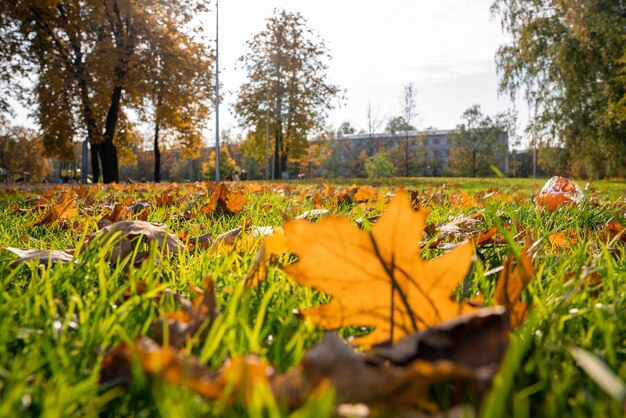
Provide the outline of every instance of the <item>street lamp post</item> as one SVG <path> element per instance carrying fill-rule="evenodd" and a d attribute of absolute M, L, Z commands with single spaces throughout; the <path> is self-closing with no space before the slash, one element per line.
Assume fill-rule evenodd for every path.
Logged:
<path fill-rule="evenodd" d="M 216 146 L 215 155 L 215 181 L 219 183 L 220 179 L 220 146 L 219 115 L 219 104 L 220 100 L 219 93 L 219 0 L 216 0 L 216 69 L 216 83 L 215 90 L 216 98 L 215 96 L 216 110 L 215 116 L 216 118 L 216 133 L 215 148 Z"/>
<path fill-rule="evenodd" d="M 266 176 L 266 180 L 269 180 L 269 172 L 270 174 L 269 165 L 270 161 L 269 156 L 269 108 L 270 104 L 269 97 L 269 88 L 268 86 L 266 93 L 267 100 L 266 109 L 266 143 L 265 158 L 266 162 L 265 166 Z"/>
<path fill-rule="evenodd" d="M 82 149 L 82 155 L 81 172 L 81 176 L 82 184 L 86 185 L 88 180 L 88 139 L 83 140 Z"/>

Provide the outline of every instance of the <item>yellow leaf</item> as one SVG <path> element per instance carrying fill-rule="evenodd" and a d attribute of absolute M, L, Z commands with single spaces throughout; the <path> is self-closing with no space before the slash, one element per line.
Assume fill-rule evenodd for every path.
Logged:
<path fill-rule="evenodd" d="M 77 197 L 73 197 L 68 193 L 64 193 L 59 203 L 56 204 L 52 207 L 38 220 L 30 223 L 26 225 L 27 227 L 43 225 L 47 226 L 51 226 L 57 222 L 63 220 L 74 220 L 78 214 L 78 209 L 76 206 Z"/>
<path fill-rule="evenodd" d="M 230 191 L 227 197 L 226 204 L 227 211 L 233 213 L 238 213 L 242 212 L 244 206 L 247 201 L 247 198 L 242 190 L 235 191 Z"/>
<path fill-rule="evenodd" d="M 354 196 L 354 200 L 357 202 L 364 202 L 372 200 L 378 196 L 378 191 L 371 186 L 365 185 L 360 186 Z"/>
<path fill-rule="evenodd" d="M 249 285 L 256 286 L 258 282 L 264 280 L 267 275 L 267 269 L 272 258 L 273 257 L 278 257 L 287 252 L 287 241 L 282 229 L 279 229 L 277 232 L 264 238 L 261 248 L 257 254 L 252 266 L 244 278 L 244 282 Z"/>
<path fill-rule="evenodd" d="M 209 216 L 215 212 L 222 215 L 231 215 L 239 213 L 242 211 L 247 199 L 243 191 L 230 191 L 227 186 L 222 183 L 218 183 L 212 193 L 210 201 L 205 205 L 199 209 L 199 212 Z"/>
<path fill-rule="evenodd" d="M 509 321 L 512 329 L 516 327 L 524 320 L 527 313 L 527 304 L 520 299 L 524 290 L 533 277 L 534 271 L 534 265 L 525 250 L 520 256 L 519 263 L 515 264 L 512 257 L 505 258 L 503 261 L 503 268 L 500 273 L 494 294 L 494 300 L 501 305 L 505 306 L 509 313 Z"/>
<path fill-rule="evenodd" d="M 567 230 L 567 233 L 563 231 L 554 233 L 549 235 L 548 238 L 553 250 L 560 251 L 566 249 L 571 253 L 571 245 L 575 245 L 578 244 L 578 240 L 574 231 L 571 228 Z"/>
<path fill-rule="evenodd" d="M 101 381 L 107 382 L 116 378 L 128 381 L 132 376 L 127 376 L 130 360 L 136 358 L 144 372 L 151 375 L 157 375 L 170 384 L 186 387 L 197 393 L 205 399 L 216 400 L 222 397 L 225 393 L 230 395 L 227 400 L 231 403 L 239 396 L 243 397 L 244 402 L 249 403 L 255 385 L 268 383 L 268 376 L 273 370 L 269 364 L 256 356 L 250 355 L 243 357 L 236 356 L 231 359 L 216 373 L 212 372 L 194 356 L 187 356 L 177 349 L 167 346 L 163 347 L 146 337 L 140 337 L 133 346 L 123 344 L 103 360 L 101 371 Z"/>
<path fill-rule="evenodd" d="M 419 257 L 419 244 L 427 215 L 426 211 L 415 212 L 406 193 L 400 192 L 390 204 L 387 210 L 370 231 L 361 231 L 345 217 L 327 217 L 315 225 L 303 220 L 287 222 L 285 226 L 288 249 L 299 257 L 298 261 L 284 269 L 297 282 L 334 296 L 330 303 L 304 310 L 303 314 L 323 328 L 334 329 L 345 326 L 373 326 L 375 331 L 355 342 L 365 347 L 388 340 L 396 341 L 403 336 L 475 309 L 452 300 L 453 291 L 468 271 L 473 253 L 472 245 L 468 243 L 458 246 L 452 251 L 435 259 L 427 261 Z"/>

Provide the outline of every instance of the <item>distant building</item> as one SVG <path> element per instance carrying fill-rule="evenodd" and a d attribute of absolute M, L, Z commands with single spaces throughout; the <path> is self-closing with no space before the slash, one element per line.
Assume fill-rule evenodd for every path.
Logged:
<path fill-rule="evenodd" d="M 449 137 L 453 130 L 430 130 L 428 131 L 411 131 L 389 132 L 370 134 L 366 133 L 343 135 L 337 137 L 340 146 L 338 147 L 341 162 L 345 163 L 354 158 L 363 150 L 370 156 L 382 150 L 390 151 L 405 146 L 410 153 L 419 154 L 423 162 L 419 175 L 426 176 L 439 176 L 443 175 L 446 164 L 454 145 Z M 496 166 L 504 173 L 508 172 L 508 135 L 503 131 L 498 139 L 506 145 L 501 148 L 505 150 L 498 158 Z"/>

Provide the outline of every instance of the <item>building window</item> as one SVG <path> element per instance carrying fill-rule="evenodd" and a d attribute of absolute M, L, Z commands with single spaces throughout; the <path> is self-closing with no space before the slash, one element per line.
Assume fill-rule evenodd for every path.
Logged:
<path fill-rule="evenodd" d="M 435 137 L 434 139 L 433 137 L 433 144 L 437 145 L 438 143 L 439 145 L 440 140 L 439 142 L 439 137 Z"/>

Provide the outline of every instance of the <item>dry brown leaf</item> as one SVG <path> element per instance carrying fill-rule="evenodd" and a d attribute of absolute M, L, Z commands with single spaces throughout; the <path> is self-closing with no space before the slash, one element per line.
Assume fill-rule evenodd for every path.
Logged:
<path fill-rule="evenodd" d="M 229 190 L 227 186 L 222 183 L 218 183 L 212 193 L 210 201 L 205 205 L 199 209 L 199 212 L 208 215 L 215 213 L 219 215 L 233 215 L 241 212 L 247 200 L 246 196 L 242 190 L 234 191 Z"/>
<path fill-rule="evenodd" d="M 245 403 L 250 400 L 255 385 L 268 381 L 268 376 L 273 372 L 273 368 L 263 360 L 255 356 L 233 357 L 218 372 L 212 372 L 195 357 L 185 355 L 176 349 L 168 346 L 163 347 L 147 337 L 141 337 L 131 346 L 123 344 L 113 350 L 111 354 L 103 359 L 101 366 L 100 379 L 101 384 L 108 386 L 127 384 L 131 381 L 131 362 L 136 358 L 145 373 L 159 376 L 168 383 L 186 387 L 203 397 L 210 400 L 217 400 L 230 393 L 229 401 L 234 401 L 238 396 L 242 396 Z"/>
<path fill-rule="evenodd" d="M 243 211 L 244 206 L 247 201 L 247 198 L 242 190 L 235 191 L 229 191 L 226 201 L 226 205 L 227 213 L 237 214 Z"/>
<path fill-rule="evenodd" d="M 147 216 L 148 211 L 151 207 L 150 203 L 146 201 L 141 201 L 127 205 L 127 212 L 131 212 L 134 214 L 140 214 L 138 215 L 146 214 Z"/>
<path fill-rule="evenodd" d="M 270 192 L 270 190 L 268 186 L 259 184 L 260 183 L 249 182 L 245 182 L 244 188 L 248 193 L 253 194 L 258 194 L 262 195 L 266 194 Z"/>
<path fill-rule="evenodd" d="M 394 345 L 375 346 L 372 353 L 399 366 L 405 365 L 417 359 L 435 361 L 444 359 L 473 368 L 489 367 L 499 363 L 508 343 L 509 330 L 506 318 L 506 308 L 502 306 L 493 306 L 479 309 L 469 314 L 462 315 L 418 333 L 405 336 Z"/>
<path fill-rule="evenodd" d="M 167 250 L 173 253 L 177 253 L 184 245 L 175 235 L 164 230 L 162 226 L 153 223 L 142 221 L 121 221 L 106 227 L 98 231 L 90 236 L 90 240 L 102 235 L 111 235 L 118 233 L 122 236 L 132 238 L 139 236 L 144 236 L 150 241 L 160 244 L 165 243 Z"/>
<path fill-rule="evenodd" d="M 263 244 L 258 252 L 252 265 L 244 278 L 244 282 L 248 285 L 255 286 L 261 281 L 266 279 L 267 271 L 272 258 L 277 258 L 287 252 L 287 240 L 282 229 L 280 229 L 275 233 L 264 238 Z"/>
<path fill-rule="evenodd" d="M 210 233 L 207 233 L 196 236 L 188 238 L 188 247 L 191 251 L 199 249 L 208 249 L 213 243 L 212 237 Z"/>
<path fill-rule="evenodd" d="M 315 389 L 327 383 L 334 389 L 337 403 L 363 403 L 376 408 L 384 408 L 387 412 L 417 408 L 431 412 L 438 411 L 437 405 L 429 399 L 429 390 L 432 385 L 441 382 L 453 384 L 460 393 L 469 385 L 475 384 L 480 387 L 481 395 L 488 386 L 491 378 L 497 370 L 506 346 L 508 331 L 502 312 L 498 313 L 492 311 L 482 317 L 489 328 L 488 332 L 480 334 L 488 340 L 482 345 L 495 344 L 490 350 L 495 355 L 486 357 L 484 361 L 469 365 L 458 363 L 451 359 L 447 351 L 455 350 L 447 346 L 441 349 L 437 346 L 437 337 L 441 339 L 442 335 L 430 337 L 435 344 L 421 350 L 433 360 L 425 360 L 415 356 L 401 365 L 394 364 L 377 352 L 360 354 L 355 351 L 333 333 L 327 333 L 321 342 L 306 353 L 300 365 L 291 370 L 284 376 L 277 376 L 270 380 L 271 387 L 278 399 L 293 407 L 301 406 Z M 411 343 L 420 343 L 419 333 Z M 449 330 L 443 330 L 444 337 L 448 336 Z M 445 340 L 438 343 L 445 345 Z"/>
<path fill-rule="evenodd" d="M 311 210 L 308 210 L 299 215 L 294 218 L 298 220 L 301 219 L 305 219 L 311 221 L 316 221 L 329 214 L 331 212 L 327 209 L 315 209 Z"/>
<path fill-rule="evenodd" d="M 438 235 L 437 239 L 430 241 L 427 238 L 422 244 L 422 246 L 428 245 L 428 248 L 433 249 L 449 250 L 453 249 L 462 242 L 460 241 L 471 240 L 476 248 L 489 244 L 494 244 L 498 243 L 496 236 L 498 228 L 493 226 L 485 231 L 477 225 L 481 221 L 482 213 L 478 212 L 470 216 L 459 215 L 448 222 L 442 223 L 436 226 L 430 225 L 426 227 L 426 239 L 430 233 L 434 236 Z"/>
<path fill-rule="evenodd" d="M 157 207 L 168 207 L 173 205 L 174 203 L 174 198 L 170 192 L 170 191 L 166 190 L 161 193 L 161 194 L 156 196 L 155 199 L 155 203 Z"/>
<path fill-rule="evenodd" d="M 221 234 L 217 236 L 210 249 L 218 250 L 227 249 L 232 249 L 236 243 L 241 234 L 244 229 L 243 227 L 237 227 L 233 229 Z"/>
<path fill-rule="evenodd" d="M 212 372 L 195 357 L 186 355 L 171 346 L 163 347 L 147 337 L 141 337 L 131 346 L 123 344 L 102 360 L 100 382 L 105 385 L 129 384 L 131 377 L 131 361 L 135 358 L 146 373 L 159 376 L 168 383 L 186 387 L 207 399 L 227 399 L 232 402 L 240 397 L 244 403 L 250 402 L 255 384 L 268 384 L 279 403 L 294 408 L 301 407 L 314 393 L 333 388 L 338 403 L 364 403 L 371 407 L 399 413 L 418 409 L 433 413 L 438 411 L 437 405 L 428 398 L 431 385 L 442 383 L 452 390 L 451 406 L 466 401 L 467 389 L 471 389 L 477 401 L 487 388 L 499 365 L 508 341 L 508 327 L 504 307 L 486 308 L 441 324 L 423 332 L 405 337 L 396 346 L 380 347 L 369 353 L 358 353 L 332 333 L 328 333 L 321 342 L 306 353 L 301 363 L 284 375 L 279 375 L 269 364 L 255 356 L 234 357 L 217 372 Z"/>
<path fill-rule="evenodd" d="M 514 328 L 521 324 L 526 316 L 528 307 L 526 303 L 521 301 L 521 297 L 529 282 L 533 279 L 534 271 L 534 266 L 531 257 L 528 256 L 527 251 L 522 251 L 519 261 L 517 263 L 514 257 L 505 257 L 503 261 L 503 268 L 500 273 L 493 297 L 497 303 L 506 307 L 509 314 L 509 320 L 511 328 Z"/>
<path fill-rule="evenodd" d="M 578 244 L 578 239 L 575 233 L 572 229 L 568 229 L 567 233 L 562 231 L 554 233 L 549 235 L 548 238 L 553 250 L 558 251 L 565 249 L 571 251 L 571 246 Z"/>
<path fill-rule="evenodd" d="M 26 227 L 44 225 L 49 227 L 62 220 L 73 220 L 78 214 L 78 209 L 76 206 L 76 197 L 71 196 L 69 193 L 63 193 L 61 200 L 49 209 L 41 218 L 26 225 Z"/>
<path fill-rule="evenodd" d="M 565 275 L 564 282 L 568 282 L 576 278 L 580 278 L 583 282 L 584 285 L 593 286 L 602 285 L 604 280 L 600 274 L 596 271 L 591 271 L 587 268 L 583 268 L 582 273 L 575 272 L 571 272 Z"/>
<path fill-rule="evenodd" d="M 466 192 L 456 192 L 450 199 L 451 202 L 449 207 L 453 210 L 459 209 L 466 210 L 472 208 L 476 206 L 476 202 L 474 198 Z"/>
<path fill-rule="evenodd" d="M 175 254 L 184 248 L 183 242 L 175 235 L 164 230 L 162 226 L 143 221 L 132 220 L 134 221 L 122 221 L 112 224 L 101 229 L 90 236 L 88 242 L 83 246 L 83 250 L 95 240 L 103 244 L 117 237 L 122 238 L 113 247 L 111 262 L 115 264 L 123 259 L 132 252 L 132 247 L 129 240 L 140 236 L 144 237 L 149 241 L 154 242 L 158 245 L 165 245 L 165 252 Z"/>
<path fill-rule="evenodd" d="M 626 243 L 626 228 L 619 223 L 615 220 L 611 220 L 611 221 L 602 226 L 601 229 L 600 236 L 601 240 L 606 242 L 609 241 L 613 243 L 617 242 L 619 240 Z"/>
<path fill-rule="evenodd" d="M 481 231 L 478 225 L 481 222 L 474 216 L 468 216 L 460 215 L 455 217 L 450 221 L 439 224 L 436 229 L 441 235 L 442 239 L 448 239 L 452 238 L 457 239 L 463 239 L 468 237 Z"/>
<path fill-rule="evenodd" d="M 330 330 L 350 325 L 375 327 L 373 332 L 356 342 L 365 347 L 388 340 L 396 341 L 404 335 L 423 329 L 474 309 L 452 300 L 453 291 L 469 270 L 474 247 L 468 243 L 459 246 L 449 253 L 428 261 L 422 260 L 419 255 L 419 243 L 427 215 L 426 211 L 414 212 L 407 193 L 399 193 L 370 231 L 361 231 L 345 217 L 327 217 L 315 225 L 303 220 L 287 222 L 285 227 L 288 249 L 300 258 L 296 263 L 286 267 L 285 271 L 298 283 L 315 288 L 334 297 L 330 303 L 304 310 L 303 314 L 319 326 Z"/>
<path fill-rule="evenodd" d="M 354 195 L 354 201 L 358 203 L 362 202 L 366 202 L 378 198 L 379 193 L 376 189 L 371 186 L 365 185 L 360 186 Z"/>
<path fill-rule="evenodd" d="M 108 213 L 99 220 L 97 224 L 99 229 L 101 229 L 113 223 L 119 222 L 125 218 L 127 211 L 126 206 L 122 204 L 116 203 L 111 213 Z"/>
<path fill-rule="evenodd" d="M 414 210 L 419 211 L 423 209 L 424 207 L 423 200 L 422 202 L 422 197 L 420 197 L 420 192 L 418 191 L 411 191 L 410 194 L 411 203 Z"/>
<path fill-rule="evenodd" d="M 187 339 L 195 334 L 206 324 L 210 325 L 217 317 L 219 313 L 215 295 L 215 283 L 207 276 L 204 285 L 205 290 L 197 289 L 201 294 L 195 297 L 192 302 L 177 293 L 173 294 L 181 306 L 181 310 L 168 313 L 165 317 L 159 318 L 152 328 L 155 339 L 159 344 L 163 344 L 166 338 L 171 346 L 177 347 L 183 344 Z M 167 332 L 167 339 L 165 336 Z"/>
<path fill-rule="evenodd" d="M 478 236 L 472 239 L 476 247 L 480 247 L 494 242 L 494 239 L 498 231 L 498 227 L 492 226 L 486 231 L 478 233 Z"/>
<path fill-rule="evenodd" d="M 399 411 L 399 413 L 395 414 L 394 418 L 475 418 L 479 416 L 475 406 L 470 404 L 465 404 L 456 406 L 438 413 L 424 413 L 417 411 L 412 411 L 408 410 L 404 411 Z"/>
<path fill-rule="evenodd" d="M 13 268 L 25 262 L 32 261 L 37 261 L 42 265 L 46 265 L 59 262 L 61 263 L 73 261 L 73 256 L 65 252 L 56 250 L 23 250 L 12 247 L 0 247 L 3 249 L 11 252 L 19 256 L 17 260 L 11 263 L 9 267 Z"/>

